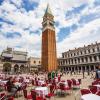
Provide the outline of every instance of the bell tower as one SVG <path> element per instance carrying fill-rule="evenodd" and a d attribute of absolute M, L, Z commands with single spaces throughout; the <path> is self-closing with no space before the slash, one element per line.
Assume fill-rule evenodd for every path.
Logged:
<path fill-rule="evenodd" d="M 43 15 L 42 30 L 42 68 L 46 71 L 50 72 L 57 69 L 57 61 L 56 46 L 56 40 L 55 33 L 54 20 L 54 16 L 53 16 L 49 6 L 49 5 L 48 3 L 44 16 Z"/>

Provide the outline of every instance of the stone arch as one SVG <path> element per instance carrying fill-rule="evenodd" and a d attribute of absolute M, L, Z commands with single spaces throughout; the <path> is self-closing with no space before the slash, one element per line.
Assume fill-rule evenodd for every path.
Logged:
<path fill-rule="evenodd" d="M 69 67 L 69 71 L 71 71 L 71 67 Z"/>
<path fill-rule="evenodd" d="M 26 66 L 22 65 L 20 67 L 20 71 L 22 74 L 25 70 L 25 67 Z"/>
<path fill-rule="evenodd" d="M 92 72 L 93 70 L 94 72 L 94 65 L 92 65 L 90 67 Z"/>
<path fill-rule="evenodd" d="M 78 71 L 78 67 L 76 65 L 75 67 L 75 71 Z"/>
<path fill-rule="evenodd" d="M 86 69 L 88 72 L 89 70 L 89 66 L 87 64 Z"/>
<path fill-rule="evenodd" d="M 3 64 L 3 72 L 10 73 L 11 71 L 11 63 L 7 62 Z"/>
<path fill-rule="evenodd" d="M 82 66 L 82 70 L 85 71 L 85 66 Z"/>
<path fill-rule="evenodd" d="M 19 69 L 19 65 L 17 64 L 15 64 L 14 67 L 14 72 L 17 73 L 18 73 Z"/>
<path fill-rule="evenodd" d="M 82 67 L 80 66 L 79 66 L 79 70 L 80 72 Z"/>

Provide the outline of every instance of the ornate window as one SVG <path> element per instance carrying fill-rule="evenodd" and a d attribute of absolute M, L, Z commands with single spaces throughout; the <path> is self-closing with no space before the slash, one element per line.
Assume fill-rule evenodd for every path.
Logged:
<path fill-rule="evenodd" d="M 88 53 L 90 53 L 90 49 L 88 49 Z"/>
<path fill-rule="evenodd" d="M 82 51 L 80 51 L 81 56 L 82 55 Z"/>
<path fill-rule="evenodd" d="M 78 63 L 80 63 L 80 58 L 78 58 Z"/>
<path fill-rule="evenodd" d="M 71 52 L 71 56 L 72 58 L 72 54 Z"/>
<path fill-rule="evenodd" d="M 34 64 L 36 64 L 36 61 L 34 61 Z"/>
<path fill-rule="evenodd" d="M 84 60 L 85 59 L 81 58 L 82 62 L 84 62 Z"/>
<path fill-rule="evenodd" d="M 94 61 L 97 61 L 97 57 L 95 55 L 94 57 Z"/>
<path fill-rule="evenodd" d="M 92 62 L 92 57 L 90 55 L 89 59 L 90 57 L 90 62 Z"/>
<path fill-rule="evenodd" d="M 92 51 L 95 52 L 95 49 L 93 47 Z"/>
<path fill-rule="evenodd" d="M 88 62 L 88 58 L 86 57 L 85 56 L 85 61 Z"/>

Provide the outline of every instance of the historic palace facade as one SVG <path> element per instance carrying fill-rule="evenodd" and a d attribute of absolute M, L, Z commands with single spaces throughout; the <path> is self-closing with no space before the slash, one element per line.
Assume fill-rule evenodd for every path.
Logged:
<path fill-rule="evenodd" d="M 41 59 L 36 57 L 29 57 L 28 60 L 30 68 L 30 72 L 39 71 L 37 70 L 41 69 Z"/>
<path fill-rule="evenodd" d="M 27 52 L 18 51 L 14 50 L 11 48 L 7 48 L 7 49 L 2 51 L 0 59 L 0 70 L 4 72 L 15 73 L 25 73 L 29 71 L 29 67 L 28 69 L 29 66 L 27 56 Z"/>
<path fill-rule="evenodd" d="M 54 21 L 54 17 L 51 12 L 49 5 L 48 5 L 45 13 L 43 17 L 42 28 L 43 26 L 42 31 L 42 68 L 46 71 L 50 72 L 57 69 L 57 62 L 56 47 L 56 41 L 55 32 Z"/>
<path fill-rule="evenodd" d="M 58 59 L 59 67 L 62 71 L 74 71 L 72 72 L 77 71 L 95 71 L 96 67 L 100 66 L 100 43 L 95 42 L 97 43 L 86 46 L 78 48 L 73 49 L 75 50 L 70 50 L 66 52 L 62 53 L 62 58 L 60 58 Z"/>

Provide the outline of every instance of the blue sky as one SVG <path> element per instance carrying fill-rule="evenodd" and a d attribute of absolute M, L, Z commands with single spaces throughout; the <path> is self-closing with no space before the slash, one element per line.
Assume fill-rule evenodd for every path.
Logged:
<path fill-rule="evenodd" d="M 61 53 L 67 51 L 65 50 L 73 49 L 76 47 L 81 47 L 84 45 L 86 45 L 97 42 L 100 42 L 100 0 L 0 0 L 0 52 L 2 52 L 2 50 L 9 46 L 10 47 L 15 48 L 15 50 L 28 51 L 29 56 L 41 57 L 41 43 L 42 27 L 41 22 L 42 24 L 42 18 L 45 12 L 45 11 L 47 4 L 48 3 L 49 3 L 51 10 L 54 16 L 55 22 L 56 39 L 57 43 L 57 52 L 58 58 L 61 54 Z"/>

